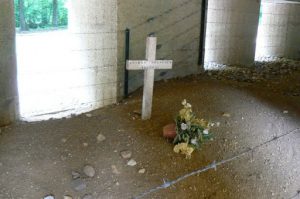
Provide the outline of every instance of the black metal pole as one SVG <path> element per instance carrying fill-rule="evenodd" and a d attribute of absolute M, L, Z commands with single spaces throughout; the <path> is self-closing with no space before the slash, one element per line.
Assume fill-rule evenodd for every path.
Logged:
<path fill-rule="evenodd" d="M 207 10 L 208 0 L 202 0 L 201 11 L 201 16 L 200 33 L 199 51 L 199 54 L 198 65 L 204 65 L 205 49 L 205 40 L 206 32 L 207 14 Z"/>
<path fill-rule="evenodd" d="M 129 56 L 130 42 L 130 29 L 127 28 L 125 31 L 125 69 L 124 86 L 124 97 L 127 98 L 128 96 L 128 82 L 129 72 L 126 68 L 126 61 L 129 60 Z"/>

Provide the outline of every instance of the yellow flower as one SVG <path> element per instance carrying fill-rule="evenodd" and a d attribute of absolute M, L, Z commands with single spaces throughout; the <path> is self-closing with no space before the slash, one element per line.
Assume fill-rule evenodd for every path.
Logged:
<path fill-rule="evenodd" d="M 175 153 L 180 153 L 186 155 L 186 158 L 191 158 L 191 154 L 193 153 L 194 149 L 193 147 L 188 146 L 188 144 L 186 143 L 182 143 L 175 145 L 174 149 L 173 149 Z"/>
<path fill-rule="evenodd" d="M 188 109 L 192 107 L 190 103 L 187 103 L 186 99 L 185 98 L 182 102 L 182 106 L 183 105 L 185 109 Z"/>
<path fill-rule="evenodd" d="M 186 106 L 187 102 L 185 98 L 182 102 L 182 105 L 185 106 Z"/>
<path fill-rule="evenodd" d="M 185 109 L 181 109 L 179 113 L 179 114 L 181 118 L 181 119 L 185 119 L 186 122 L 191 120 L 193 116 L 192 111 L 191 109 L 187 109 L 183 108 Z"/>
<path fill-rule="evenodd" d="M 208 122 L 203 119 L 200 119 L 196 118 L 192 120 L 191 123 L 197 125 L 207 128 L 208 128 L 209 124 L 208 126 Z"/>

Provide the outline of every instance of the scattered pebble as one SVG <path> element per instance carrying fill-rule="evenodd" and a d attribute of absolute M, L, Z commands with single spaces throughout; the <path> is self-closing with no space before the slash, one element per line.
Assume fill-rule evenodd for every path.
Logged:
<path fill-rule="evenodd" d="M 81 175 L 79 175 L 81 174 L 75 171 L 72 171 L 72 179 L 75 179 L 80 178 Z"/>
<path fill-rule="evenodd" d="M 104 135 L 100 134 L 97 136 L 97 142 L 102 142 L 107 139 L 106 138 Z"/>
<path fill-rule="evenodd" d="M 138 173 L 143 174 L 146 172 L 146 169 L 143 168 L 139 170 Z"/>
<path fill-rule="evenodd" d="M 127 164 L 129 166 L 136 166 L 137 162 L 133 159 L 132 159 L 128 161 Z"/>
<path fill-rule="evenodd" d="M 67 139 L 66 138 L 62 138 L 61 141 L 61 142 L 66 143 Z"/>
<path fill-rule="evenodd" d="M 88 143 L 83 143 L 83 146 L 86 147 L 88 146 Z"/>
<path fill-rule="evenodd" d="M 139 116 L 143 115 L 140 113 L 142 112 L 138 110 L 134 110 L 133 113 Z"/>
<path fill-rule="evenodd" d="M 62 198 L 65 199 L 73 199 L 73 197 L 68 195 L 66 195 Z"/>
<path fill-rule="evenodd" d="M 60 156 L 62 157 L 60 157 L 62 161 L 64 161 L 68 158 L 63 155 Z"/>
<path fill-rule="evenodd" d="M 120 175 L 120 172 L 115 165 L 113 165 L 111 166 L 112 170 L 113 173 L 118 175 L 119 173 Z"/>
<path fill-rule="evenodd" d="M 44 199 L 55 199 L 54 195 L 48 195 L 43 198 Z"/>
<path fill-rule="evenodd" d="M 72 189 L 76 190 L 74 191 L 79 191 L 79 192 L 84 190 L 85 188 L 86 190 L 86 184 L 84 180 L 80 178 L 78 178 L 74 180 L 71 182 L 71 185 Z"/>
<path fill-rule="evenodd" d="M 93 196 L 90 194 L 86 194 L 81 198 L 84 199 L 93 199 Z"/>
<path fill-rule="evenodd" d="M 223 115 L 221 116 L 226 117 L 230 117 L 232 116 L 228 113 L 223 113 Z"/>
<path fill-rule="evenodd" d="M 286 110 L 283 111 L 284 114 L 288 114 L 290 112 Z"/>
<path fill-rule="evenodd" d="M 83 171 L 86 176 L 90 177 L 94 177 L 95 173 L 95 169 L 91 166 L 90 165 L 86 165 L 85 167 L 84 165 Z"/>
<path fill-rule="evenodd" d="M 253 67 L 246 67 L 248 68 L 243 67 L 243 68 L 235 66 L 229 66 L 224 64 L 210 63 L 206 66 L 209 68 L 214 69 L 225 69 L 223 70 L 206 71 L 206 74 L 211 77 L 218 80 L 232 80 L 240 82 L 245 82 L 250 83 L 257 82 L 261 82 L 272 79 L 272 80 L 284 77 L 291 74 L 295 71 L 299 71 L 299 61 L 291 60 L 283 58 L 269 57 L 261 57 L 259 61 L 256 61 Z M 294 96 L 300 96 L 299 88 L 295 88 L 287 92 L 290 93 Z"/>
<path fill-rule="evenodd" d="M 127 159 L 131 158 L 132 154 L 132 152 L 128 150 L 124 150 L 126 151 L 121 151 L 121 153 L 120 153 L 122 157 L 122 158 Z"/>
<path fill-rule="evenodd" d="M 220 127 L 220 124 L 222 123 L 218 122 L 216 124 L 217 127 Z"/>
<path fill-rule="evenodd" d="M 86 113 L 86 117 L 88 117 L 88 118 L 92 117 L 92 114 L 88 113 L 87 115 Z"/>

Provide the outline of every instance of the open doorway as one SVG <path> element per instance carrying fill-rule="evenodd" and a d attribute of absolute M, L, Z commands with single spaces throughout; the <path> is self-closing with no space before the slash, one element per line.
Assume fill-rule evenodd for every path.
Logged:
<path fill-rule="evenodd" d="M 66 0 L 14 0 L 16 25 L 16 39 L 18 70 L 18 79 L 19 101 L 20 116 L 22 120 L 32 120 L 47 119 L 54 116 L 52 114 L 65 110 L 66 104 L 62 103 L 61 96 L 58 95 L 68 76 L 61 77 L 64 75 L 62 72 L 68 64 L 68 56 L 69 51 L 67 25 L 68 27 L 68 12 Z"/>
<path fill-rule="evenodd" d="M 56 24 L 53 15 L 55 9 L 53 7 L 55 0 L 20 0 L 15 2 L 16 20 L 20 19 L 20 8 L 19 3 L 23 1 L 25 20 L 25 31 L 18 31 L 21 27 L 21 23 L 17 21 L 17 49 L 18 71 L 18 80 L 20 116 L 21 120 L 31 121 L 46 120 L 52 118 L 58 118 L 67 117 L 91 111 L 116 102 L 117 96 L 117 37 L 116 26 L 117 22 L 116 13 L 116 2 L 105 3 L 105 5 L 112 4 L 103 10 L 103 2 L 98 4 L 93 1 L 75 1 L 57 0 L 58 10 L 57 22 Z M 108 12 L 108 8 L 115 12 Z"/>

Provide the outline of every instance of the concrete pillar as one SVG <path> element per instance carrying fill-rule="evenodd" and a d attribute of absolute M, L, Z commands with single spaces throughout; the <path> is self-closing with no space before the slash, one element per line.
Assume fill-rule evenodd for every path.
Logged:
<path fill-rule="evenodd" d="M 0 3 L 0 126 L 6 125 L 10 123 L 16 119 L 17 101 L 17 81 L 16 64 L 15 41 L 15 29 L 14 12 L 13 1 L 9 0 L 1 0 Z"/>
<path fill-rule="evenodd" d="M 264 57 L 284 57 L 294 59 L 300 59 L 300 39 L 299 35 L 300 29 L 300 3 L 276 3 L 262 3 L 262 19 L 259 28 L 257 52 L 257 58 Z"/>
<path fill-rule="evenodd" d="M 72 64 L 77 66 L 75 68 L 80 69 L 81 73 L 81 76 L 84 76 L 86 80 L 80 85 L 77 87 L 83 88 L 84 87 L 86 95 L 84 101 L 80 100 L 80 103 L 89 105 L 86 110 L 90 110 L 102 107 L 116 102 L 117 90 L 117 0 L 91 0 L 87 1 L 79 0 L 70 0 L 69 15 L 69 27 L 71 38 L 71 58 Z"/>
<path fill-rule="evenodd" d="M 260 5 L 260 1 L 256 0 L 209 0 L 208 3 L 207 22 L 205 55 L 206 69 L 210 68 L 208 63 L 213 63 L 235 65 L 249 65 L 253 63 L 255 56 L 256 38 L 257 34 Z"/>

